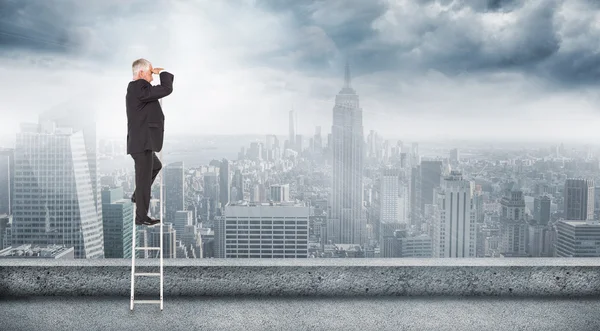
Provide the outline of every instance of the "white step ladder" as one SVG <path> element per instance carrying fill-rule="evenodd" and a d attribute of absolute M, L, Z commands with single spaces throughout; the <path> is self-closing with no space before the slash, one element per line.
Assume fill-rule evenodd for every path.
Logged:
<path fill-rule="evenodd" d="M 130 310 L 134 310 L 134 303 L 143 304 L 160 304 L 160 310 L 163 311 L 163 285 L 164 281 L 163 264 L 163 226 L 164 222 L 163 217 L 163 188 L 164 184 L 163 177 L 163 170 L 157 175 L 160 176 L 160 199 L 159 203 L 160 207 L 160 223 L 148 227 L 160 226 L 160 247 L 136 247 L 136 239 L 137 225 L 135 224 L 136 212 L 136 205 L 134 202 L 134 206 L 132 222 L 133 226 L 132 239 L 132 256 L 131 281 Z M 135 300 L 134 296 L 135 288 L 135 277 L 138 276 L 160 277 L 160 300 Z M 156 273 L 145 273 L 135 272 L 135 262 L 136 254 L 138 250 L 146 251 L 145 257 L 148 257 L 147 251 L 158 251 L 160 266 L 160 272 Z M 162 151 L 159 154 L 159 159 L 164 166 Z M 140 225 L 143 227 L 147 227 L 149 225 Z M 162 99 L 159 101 L 162 106 Z"/>

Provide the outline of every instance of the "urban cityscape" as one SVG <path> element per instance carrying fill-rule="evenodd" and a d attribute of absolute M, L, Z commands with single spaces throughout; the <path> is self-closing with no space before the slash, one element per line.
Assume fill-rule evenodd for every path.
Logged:
<path fill-rule="evenodd" d="M 165 144 L 161 174 L 164 193 L 162 223 L 155 226 L 136 226 L 138 245 L 157 246 L 163 226 L 164 258 L 411 258 L 600 257 L 600 199 L 598 177 L 600 164 L 598 150 L 588 146 L 555 145 L 506 147 L 464 142 L 462 146 L 449 147 L 444 141 L 425 148 L 417 141 L 390 140 L 372 130 L 365 134 L 359 94 L 353 86 L 351 66 L 347 62 L 340 89 L 330 109 L 333 123 L 329 132 L 318 124 L 310 135 L 299 132 L 297 126 L 299 111 L 289 109 L 288 136 L 269 134 L 259 137 L 194 137 Z M 105 258 L 131 258 L 134 178 L 132 165 L 125 162 L 125 140 L 99 139 L 95 122 L 82 113 L 63 108 L 41 113 L 38 123 L 22 123 L 13 146 L 3 146 L 0 156 L 0 258 L 92 259 Z M 151 216 L 160 217 L 160 180 L 156 180 L 152 190 Z M 153 253 L 137 252 L 139 258 L 154 258 Z M 224 153 L 218 142 L 227 146 Z"/>

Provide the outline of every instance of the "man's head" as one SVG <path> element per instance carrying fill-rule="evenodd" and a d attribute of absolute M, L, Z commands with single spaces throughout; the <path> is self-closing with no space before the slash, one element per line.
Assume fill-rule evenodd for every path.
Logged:
<path fill-rule="evenodd" d="M 153 68 L 151 63 L 148 60 L 142 58 L 135 60 L 132 65 L 133 79 L 133 80 L 142 79 L 143 79 L 149 82 L 152 82 L 153 78 L 152 73 Z"/>

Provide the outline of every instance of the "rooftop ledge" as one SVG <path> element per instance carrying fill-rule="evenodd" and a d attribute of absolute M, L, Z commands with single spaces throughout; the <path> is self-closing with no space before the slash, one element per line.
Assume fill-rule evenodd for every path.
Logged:
<path fill-rule="evenodd" d="M 469 296 L 576 297 L 600 295 L 600 258 L 450 258 L 446 259 L 387 258 L 383 259 L 164 259 L 164 296 Z M 0 297 L 49 296 L 122 296 L 129 297 L 131 288 L 131 259 L 61 260 L 26 259 L 0 259 Z M 136 295 L 159 296 L 159 277 L 136 276 Z M 136 272 L 159 272 L 159 259 L 136 259 Z"/>

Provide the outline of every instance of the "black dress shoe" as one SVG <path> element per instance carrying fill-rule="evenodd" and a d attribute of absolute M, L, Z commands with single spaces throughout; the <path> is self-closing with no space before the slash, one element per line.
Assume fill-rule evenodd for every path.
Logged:
<path fill-rule="evenodd" d="M 135 194 L 135 192 L 131 197 L 131 199 L 132 203 L 136 203 Z"/>
<path fill-rule="evenodd" d="M 138 221 L 137 218 L 135 222 L 136 224 L 137 225 L 145 225 L 152 226 L 157 224 L 160 223 L 160 220 L 158 219 L 147 218 L 147 219 L 143 221 Z"/>

